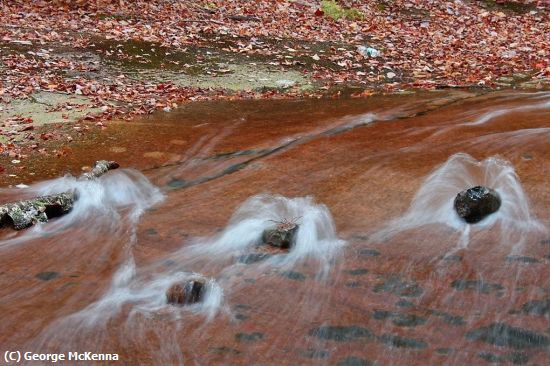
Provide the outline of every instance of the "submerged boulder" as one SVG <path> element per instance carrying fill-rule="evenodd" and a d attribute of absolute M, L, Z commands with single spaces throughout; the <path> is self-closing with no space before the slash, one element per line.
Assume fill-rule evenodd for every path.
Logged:
<path fill-rule="evenodd" d="M 487 216 L 498 211 L 501 205 L 501 199 L 499 194 L 494 190 L 490 188 L 482 186 L 476 186 L 458 193 L 454 201 L 454 207 L 457 213 L 462 219 L 468 223 L 476 223 L 482 220 Z"/>
<path fill-rule="evenodd" d="M 203 299 L 205 290 L 205 281 L 201 279 L 195 279 L 185 282 L 179 282 L 174 284 L 167 290 L 166 295 L 167 301 L 169 304 L 180 305 L 192 304 L 200 302 Z"/>
<path fill-rule="evenodd" d="M 286 223 L 282 224 L 278 224 L 276 228 L 266 229 L 263 233 L 262 238 L 262 242 L 265 244 L 283 249 L 288 249 L 294 245 L 296 240 L 296 236 L 298 229 L 298 225 L 291 223 Z"/>

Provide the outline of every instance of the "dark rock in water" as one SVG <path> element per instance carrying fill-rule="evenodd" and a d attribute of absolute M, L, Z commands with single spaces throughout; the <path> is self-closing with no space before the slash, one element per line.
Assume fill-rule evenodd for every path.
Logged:
<path fill-rule="evenodd" d="M 176 283 L 171 286 L 166 292 L 167 302 L 170 304 L 184 305 L 188 304 L 192 304 L 200 302 L 203 298 L 205 289 L 205 282 L 200 279 L 195 279 L 182 283 Z"/>
<path fill-rule="evenodd" d="M 415 304 L 411 302 L 406 300 L 398 300 L 395 305 L 399 307 L 404 307 L 406 308 L 415 306 L 413 305 Z"/>
<path fill-rule="evenodd" d="M 361 283 L 356 281 L 352 281 L 354 282 L 349 282 L 345 284 L 346 287 L 351 288 L 357 288 L 361 287 Z"/>
<path fill-rule="evenodd" d="M 461 326 L 466 324 L 466 322 L 462 316 L 452 315 L 451 314 L 439 311 L 434 311 L 433 313 L 434 315 L 439 317 L 445 322 L 448 324 L 455 326 Z"/>
<path fill-rule="evenodd" d="M 247 264 L 251 264 L 259 262 L 264 260 L 270 257 L 271 255 L 272 254 L 264 253 L 251 253 L 249 254 L 243 255 L 237 258 L 239 263 Z"/>
<path fill-rule="evenodd" d="M 513 352 L 511 353 L 510 353 L 505 356 L 507 360 L 513 364 L 520 365 L 527 364 L 529 360 L 529 356 L 527 354 L 520 352 Z"/>
<path fill-rule="evenodd" d="M 397 326 L 414 327 L 426 323 L 427 319 L 414 314 L 411 314 L 398 312 L 382 310 L 375 310 L 373 313 L 373 318 L 379 320 L 391 319 L 393 324 Z"/>
<path fill-rule="evenodd" d="M 351 356 L 341 360 L 337 363 L 337 366 L 372 366 L 376 365 L 376 363 L 372 361 Z"/>
<path fill-rule="evenodd" d="M 504 323 L 495 323 L 486 327 L 482 327 L 466 333 L 466 337 L 470 340 L 475 341 L 479 340 L 491 344 L 498 346 L 502 346 L 517 349 L 540 348 L 544 348 L 550 346 L 550 338 L 542 334 L 536 333 L 525 329 L 513 327 Z"/>
<path fill-rule="evenodd" d="M 550 317 L 550 299 L 545 299 L 543 300 L 536 300 L 530 301 L 524 304 L 523 303 L 522 309 L 524 313 L 525 313 L 542 316 Z"/>
<path fill-rule="evenodd" d="M 45 272 L 41 272 L 36 275 L 36 278 L 41 279 L 39 280 L 48 281 L 57 278 L 59 274 L 56 272 L 51 271 L 47 271 Z"/>
<path fill-rule="evenodd" d="M 167 185 L 169 188 L 176 189 L 187 188 L 185 187 L 189 186 L 189 182 L 187 182 L 187 181 L 174 178 L 175 179 L 173 179 L 167 183 Z"/>
<path fill-rule="evenodd" d="M 241 351 L 229 347 L 223 346 L 219 347 L 215 347 L 208 349 L 212 352 L 219 353 L 224 353 L 236 355 L 241 354 Z"/>
<path fill-rule="evenodd" d="M 376 257 L 380 255 L 380 253 L 378 250 L 374 249 L 364 248 L 359 251 L 359 255 L 363 257 Z"/>
<path fill-rule="evenodd" d="M 442 257 L 442 260 L 449 262 L 458 262 L 462 261 L 462 257 L 458 255 L 450 255 Z"/>
<path fill-rule="evenodd" d="M 302 356 L 313 359 L 321 359 L 326 358 L 331 353 L 327 350 L 310 348 L 306 350 L 301 352 Z"/>
<path fill-rule="evenodd" d="M 510 256 L 506 257 L 506 259 L 507 262 L 517 262 L 529 264 L 540 263 L 540 261 L 535 258 L 526 256 Z"/>
<path fill-rule="evenodd" d="M 352 270 L 347 270 L 346 272 L 351 275 L 354 276 L 359 276 L 367 274 L 370 271 L 367 269 L 354 269 Z"/>
<path fill-rule="evenodd" d="M 452 282 L 451 286 L 457 290 L 463 291 L 466 290 L 474 290 L 480 293 L 488 294 L 494 291 L 504 290 L 504 287 L 499 284 L 493 284 L 484 282 L 480 280 L 459 279 Z"/>
<path fill-rule="evenodd" d="M 363 338 L 372 338 L 372 332 L 366 328 L 355 326 L 322 326 L 317 328 L 310 330 L 309 335 L 322 339 L 327 340 L 331 340 L 340 342 L 351 341 Z"/>
<path fill-rule="evenodd" d="M 236 314 L 235 317 L 235 319 L 242 321 L 247 320 L 249 317 L 243 314 Z"/>
<path fill-rule="evenodd" d="M 521 365 L 525 364 L 530 360 L 526 354 L 519 352 L 514 352 L 504 355 L 498 355 L 488 352 L 482 352 L 478 354 L 480 358 L 490 363 L 505 363 L 510 362 L 516 365 Z"/>
<path fill-rule="evenodd" d="M 454 201 L 454 207 L 459 216 L 468 223 L 477 223 L 489 215 L 497 211 L 501 205 L 501 198 L 497 192 L 490 188 L 481 186 L 477 186 L 461 192 L 457 195 Z"/>
<path fill-rule="evenodd" d="M 296 236 L 298 229 L 298 225 L 289 225 L 281 224 L 275 228 L 264 230 L 262 237 L 262 242 L 265 244 L 284 249 L 290 248 L 295 244 Z"/>
<path fill-rule="evenodd" d="M 417 340 L 412 338 L 407 338 L 396 335 L 390 334 L 385 334 L 379 337 L 380 341 L 390 347 L 404 348 L 423 349 L 428 347 L 427 343 L 421 340 Z"/>
<path fill-rule="evenodd" d="M 423 294 L 423 289 L 415 283 L 406 282 L 395 276 L 391 276 L 393 277 L 388 278 L 384 283 L 376 285 L 373 290 L 376 293 L 385 292 L 389 292 L 395 295 L 402 297 L 418 297 Z"/>
<path fill-rule="evenodd" d="M 299 272 L 291 271 L 284 271 L 286 272 L 282 272 L 281 275 L 289 279 L 297 281 L 304 281 L 307 277 L 303 274 Z"/>
<path fill-rule="evenodd" d="M 237 333 L 234 338 L 238 341 L 251 342 L 259 341 L 259 340 L 263 339 L 264 335 L 263 333 L 257 332 L 254 332 L 250 333 Z"/>

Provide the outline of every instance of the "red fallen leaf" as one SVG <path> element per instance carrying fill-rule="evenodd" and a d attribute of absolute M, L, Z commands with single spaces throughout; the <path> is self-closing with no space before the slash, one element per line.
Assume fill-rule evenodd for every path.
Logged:
<path fill-rule="evenodd" d="M 4 172 L 5 170 L 5 168 L 1 166 L 0 167 L 0 173 Z"/>
<path fill-rule="evenodd" d="M 322 16 L 324 15 L 324 11 L 320 10 L 322 9 L 317 9 L 314 14 L 316 16 Z"/>

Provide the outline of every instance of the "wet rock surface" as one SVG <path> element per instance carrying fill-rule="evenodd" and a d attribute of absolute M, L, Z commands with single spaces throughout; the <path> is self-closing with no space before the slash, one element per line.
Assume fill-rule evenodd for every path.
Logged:
<path fill-rule="evenodd" d="M 183 305 L 194 304 L 199 302 L 203 300 L 204 294 L 206 289 L 205 286 L 206 284 L 204 280 L 200 279 L 194 279 L 188 281 L 174 284 L 167 290 L 166 294 L 167 302 L 174 305 Z"/>
<path fill-rule="evenodd" d="M 541 260 L 541 264 L 528 265 L 505 262 L 517 240 L 502 239 L 498 224 L 488 230 L 472 230 L 468 247 L 455 252 L 457 232 L 441 224 L 409 230 L 386 241 L 377 241 L 374 230 L 405 210 L 425 175 L 459 148 L 471 151 L 473 156 L 501 153 L 512 162 L 519 142 L 530 145 L 541 164 L 521 161 L 516 170 L 530 197 L 533 211 L 546 224 L 550 209 L 545 203 L 550 192 L 540 168 L 550 154 L 550 148 L 544 138 L 522 138 L 514 130 L 528 127 L 547 127 L 547 110 L 540 110 L 539 126 L 532 120 L 533 113 L 519 113 L 516 121 L 503 115 L 484 126 L 464 128 L 453 126 L 452 140 L 443 130 L 471 104 L 464 103 L 440 114 L 426 115 L 420 119 L 374 124 L 315 142 L 305 142 L 266 159 L 261 170 L 246 169 L 206 184 L 175 190 L 163 189 L 167 199 L 155 210 L 146 210 L 136 232 L 138 239 L 134 254 L 139 271 L 146 275 L 152 264 L 160 271 L 184 270 L 223 276 L 227 266 L 239 276 L 221 279 L 225 304 L 232 312 L 209 320 L 202 314 L 208 307 L 194 305 L 190 311 L 175 307 L 162 310 L 182 318 L 163 316 L 126 318 L 125 311 L 111 321 L 114 331 L 104 334 L 102 348 L 119 353 L 124 361 L 134 366 L 155 359 L 157 352 L 166 352 L 168 364 L 177 364 L 180 359 L 168 357 L 173 347 L 180 350 L 184 363 L 247 365 L 252 364 L 335 364 L 348 357 L 377 361 L 378 365 L 393 364 L 419 366 L 488 364 L 478 354 L 485 351 L 500 357 L 519 351 L 529 357 L 527 364 L 546 365 L 548 348 L 534 347 L 522 349 L 500 346 L 482 341 L 468 341 L 465 334 L 498 321 L 548 338 L 550 334 L 544 303 L 530 303 L 547 299 L 548 246 L 540 243 L 548 234 L 535 233 L 523 236 L 526 251 L 519 253 Z M 85 228 L 78 226 L 52 237 L 41 237 L 29 245 L 1 249 L 0 292 L 2 308 L 14 316 L 2 319 L 1 344 L 23 347 L 45 328 L 33 320 L 39 315 L 48 323 L 73 311 L 66 304 L 91 304 L 101 296 L 99 288 L 108 288 L 124 254 L 119 236 L 92 228 L 95 240 L 82 234 Z M 219 260 L 217 252 L 183 269 L 182 256 L 170 256 L 170 252 L 187 255 L 186 247 L 196 238 L 219 234 L 238 205 L 252 193 L 269 190 L 290 195 L 312 194 L 332 211 L 339 234 L 348 239 L 354 233 L 370 234 L 367 242 L 350 239 L 336 262 L 327 263 L 331 270 L 325 281 L 317 279 L 318 264 L 313 257 L 293 267 L 280 268 L 275 258 L 251 266 L 235 263 L 244 252 L 239 250 Z M 149 141 L 146 151 L 163 151 L 167 139 L 188 139 L 192 148 L 203 135 L 223 133 L 229 122 L 214 122 L 208 113 L 187 113 L 176 115 L 179 123 L 167 124 L 168 114 L 150 125 L 125 123 L 119 134 L 134 138 L 134 145 L 115 141 L 137 157 L 121 154 L 122 166 L 144 167 L 141 141 Z M 303 122 L 319 129 L 325 116 L 313 113 L 289 121 L 280 115 L 258 118 L 242 103 L 233 110 L 246 109 L 246 128 L 237 128 L 224 145 L 201 153 L 206 157 L 222 151 L 238 151 L 267 146 L 273 141 L 259 139 L 269 126 L 269 139 L 276 140 L 287 134 L 304 133 Z M 172 177 L 193 180 L 197 176 L 211 174 L 211 165 L 196 173 L 186 173 L 187 166 L 153 169 L 146 174 L 155 184 L 163 188 Z M 390 317 L 377 321 L 371 315 L 374 309 L 390 312 L 413 313 L 429 320 L 416 327 L 397 326 Z M 74 340 L 59 332 L 51 343 L 65 342 L 75 349 L 94 349 L 99 330 L 93 329 Z M 419 126 L 442 127 L 426 147 L 410 130 Z M 321 337 L 308 335 L 312 328 L 324 325 L 365 328 L 369 331 L 326 331 Z M 495 106 L 492 98 L 474 101 L 486 111 L 525 105 L 505 103 Z M 262 340 L 248 342 L 235 339 L 236 332 L 265 334 Z M 298 271 L 308 278 L 302 283 L 280 276 L 282 270 Z M 39 271 L 59 271 L 59 278 L 44 282 L 34 277 Z M 301 353 L 309 348 L 331 352 L 324 358 L 309 358 Z M 283 262 L 290 256 L 262 244 L 251 251 L 273 250 Z M 62 288 L 70 274 L 79 274 L 78 286 Z M 408 348 L 404 339 L 426 342 L 427 348 Z M 441 262 L 446 253 L 461 255 L 461 262 Z M 376 257 L 359 255 L 360 250 L 374 248 L 382 253 Z M 345 271 L 368 268 L 369 273 L 355 276 Z M 195 115 L 205 127 L 184 118 L 186 114 Z M 344 285 L 359 280 L 362 287 L 352 289 Z M 154 131 L 167 130 L 163 143 Z M 258 270 L 273 264 L 276 270 L 265 273 Z M 75 148 L 75 165 L 89 159 L 82 159 Z M 110 134 L 118 129 L 115 124 L 101 133 Z M 504 137 L 495 145 L 492 132 Z M 167 258 L 173 258 L 173 266 L 163 266 Z M 245 321 L 235 321 L 236 316 L 251 316 Z M 463 281 L 456 289 L 450 285 L 455 280 Z M 416 143 L 408 155 L 400 152 Z M 85 153 L 96 154 L 93 143 Z M 157 234 L 149 235 L 146 228 L 155 228 Z M 13 296 L 14 285 L 23 296 Z M 176 145 L 181 154 L 188 147 Z M 292 179 L 280 178 L 283 171 Z M 341 102 L 330 100 L 331 107 Z M 35 309 L 40 298 L 39 314 Z"/>
<path fill-rule="evenodd" d="M 482 220 L 487 216 L 496 212 L 501 207 L 501 199 L 499 194 L 494 190 L 490 188 L 481 186 L 477 186 L 458 193 L 454 201 L 454 207 L 459 217 L 468 223 L 476 223 Z"/>

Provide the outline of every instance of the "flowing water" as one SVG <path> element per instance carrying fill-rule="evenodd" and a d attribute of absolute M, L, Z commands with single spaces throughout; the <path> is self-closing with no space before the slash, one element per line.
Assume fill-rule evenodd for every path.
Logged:
<path fill-rule="evenodd" d="M 196 103 L 169 114 L 157 114 L 132 123 L 113 123 L 106 131 L 90 135 L 63 160 L 40 157 L 28 165 L 36 175 L 20 175 L 25 182 L 46 178 L 23 189 L 0 189 L 2 202 L 76 189 L 80 197 L 70 214 L 20 232 L 5 228 L 0 231 L 0 342 L 2 350 L 54 353 L 85 352 L 118 354 L 119 361 L 103 364 L 146 365 L 382 365 L 545 364 L 550 356 L 550 185 L 550 93 L 503 92 L 480 95 L 463 92 L 441 92 L 400 96 L 380 96 L 361 100 L 267 101 Z M 456 193 L 478 184 L 494 188 L 502 198 L 501 210 L 476 224 L 464 224 L 452 208 Z M 167 304 L 165 292 L 175 282 L 199 278 L 207 284 L 202 302 L 184 307 Z M 298 224 L 295 245 L 286 252 L 260 245 L 263 231 L 287 220 Z M 68 176 L 46 180 L 67 171 L 75 173 L 95 159 L 116 159 L 124 167 L 88 183 Z"/>

